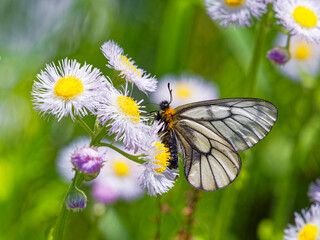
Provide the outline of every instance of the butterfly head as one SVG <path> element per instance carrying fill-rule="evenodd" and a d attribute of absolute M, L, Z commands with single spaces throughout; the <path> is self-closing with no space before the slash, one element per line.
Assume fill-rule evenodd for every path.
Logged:
<path fill-rule="evenodd" d="M 169 107 L 170 109 L 170 103 L 169 102 L 165 100 L 166 101 L 162 101 L 160 104 L 160 109 L 164 111 L 166 111 Z"/>

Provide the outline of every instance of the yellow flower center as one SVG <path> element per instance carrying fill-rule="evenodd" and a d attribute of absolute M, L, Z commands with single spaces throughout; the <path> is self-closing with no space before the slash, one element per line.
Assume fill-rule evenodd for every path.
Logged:
<path fill-rule="evenodd" d="M 295 21 L 303 27 L 310 28 L 315 27 L 317 24 L 318 19 L 315 13 L 311 10 L 305 7 L 299 6 L 294 10 L 293 15 Z"/>
<path fill-rule="evenodd" d="M 129 174 L 130 168 L 129 170 L 129 166 L 126 162 L 122 161 L 115 161 L 113 165 L 114 170 L 116 174 L 117 175 L 123 177 L 123 176 L 127 176 Z"/>
<path fill-rule="evenodd" d="M 122 113 L 123 113 L 129 117 L 130 117 L 133 122 L 138 123 L 140 120 L 140 113 L 139 109 L 140 107 L 133 98 L 128 97 L 124 96 L 119 96 L 117 99 L 117 103 Z"/>
<path fill-rule="evenodd" d="M 54 90 L 55 95 L 59 97 L 63 98 L 67 100 L 71 99 L 82 92 L 83 92 L 84 89 L 81 80 L 73 76 L 66 76 L 68 77 L 63 77 L 58 80 L 55 85 Z"/>
<path fill-rule="evenodd" d="M 311 51 L 310 46 L 309 46 L 306 44 L 300 44 L 295 50 L 294 54 L 295 58 L 302 61 L 308 59 L 310 56 Z"/>
<path fill-rule="evenodd" d="M 318 230 L 316 226 L 308 224 L 306 224 L 298 234 L 298 240 L 315 240 L 317 235 Z"/>
<path fill-rule="evenodd" d="M 119 56 L 118 59 L 120 59 L 120 60 L 126 69 L 128 69 L 134 71 L 137 75 L 138 77 L 141 73 L 141 71 L 137 70 L 137 69 L 129 59 L 125 56 Z"/>
<path fill-rule="evenodd" d="M 187 98 L 191 96 L 191 91 L 190 86 L 186 85 L 188 84 L 182 83 L 178 83 L 180 84 L 177 84 L 176 88 L 177 96 L 181 98 Z"/>
<path fill-rule="evenodd" d="M 160 167 L 156 169 L 154 170 L 159 173 L 163 173 L 166 168 L 166 166 L 168 166 L 170 158 L 170 153 L 168 148 L 164 146 L 165 145 L 159 142 L 157 142 L 153 145 L 158 148 L 155 150 L 156 154 L 155 159 L 159 161 L 154 161 L 153 163 L 157 164 L 162 167 Z"/>
<path fill-rule="evenodd" d="M 224 0 L 227 5 L 234 7 L 241 6 L 245 0 Z"/>

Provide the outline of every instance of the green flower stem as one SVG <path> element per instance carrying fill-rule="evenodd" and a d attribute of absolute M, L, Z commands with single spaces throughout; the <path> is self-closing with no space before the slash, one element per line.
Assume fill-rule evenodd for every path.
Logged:
<path fill-rule="evenodd" d="M 291 36 L 292 35 L 288 34 L 287 43 L 286 44 L 286 48 L 288 51 L 289 53 L 290 51 L 290 42 Z"/>
<path fill-rule="evenodd" d="M 95 124 L 94 123 L 94 128 L 93 132 L 95 133 L 95 132 L 99 131 L 100 127 L 99 119 L 100 118 L 96 117 Z"/>
<path fill-rule="evenodd" d="M 98 146 L 98 145 L 103 138 L 107 133 L 105 126 L 104 127 L 100 129 L 100 130 L 91 141 L 90 146 Z"/>
<path fill-rule="evenodd" d="M 157 48 L 156 52 L 157 60 L 155 64 L 155 74 L 158 75 L 169 72 L 173 72 L 177 69 L 181 68 L 181 62 L 179 56 L 185 57 L 186 50 L 188 47 L 183 40 L 189 38 L 191 33 L 191 28 L 194 17 L 194 13 L 196 8 L 195 6 L 196 0 L 175 0 L 173 1 L 167 1 L 164 11 L 163 16 L 162 23 L 160 27 L 159 39 Z"/>
<path fill-rule="evenodd" d="M 139 156 L 129 154 L 114 146 L 114 145 L 103 142 L 100 143 L 96 145 L 99 146 L 105 146 L 110 148 L 114 150 L 122 155 L 127 158 L 138 163 L 143 163 L 143 162 L 139 157 Z"/>
<path fill-rule="evenodd" d="M 256 43 L 253 56 L 250 64 L 247 76 L 247 96 L 252 96 L 254 93 L 256 85 L 256 80 L 259 67 L 260 63 L 263 46 L 266 33 L 266 24 L 267 19 L 266 15 L 260 24 Z"/>
<path fill-rule="evenodd" d="M 290 33 L 290 32 L 282 28 L 281 26 L 277 25 L 272 25 L 273 28 L 285 34 L 289 35 Z"/>
<path fill-rule="evenodd" d="M 63 239 L 63 233 L 66 220 L 69 213 L 69 212 L 66 207 L 66 200 L 68 195 L 72 188 L 80 186 L 84 180 L 84 174 L 77 171 L 76 172 L 71 184 L 70 185 L 66 194 L 63 201 L 60 212 L 53 231 L 53 240 L 59 240 Z"/>
<path fill-rule="evenodd" d="M 79 124 L 84 128 L 91 137 L 92 139 L 94 136 L 94 134 L 91 129 L 81 117 L 77 116 L 76 115 L 76 119 Z"/>

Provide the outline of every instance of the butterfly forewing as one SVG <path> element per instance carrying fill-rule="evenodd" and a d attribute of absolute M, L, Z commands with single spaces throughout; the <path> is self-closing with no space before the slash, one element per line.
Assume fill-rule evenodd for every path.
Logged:
<path fill-rule="evenodd" d="M 277 110 L 273 104 L 264 100 L 258 99 L 216 99 L 218 100 L 205 101 L 181 106 L 176 109 L 175 117 L 180 120 L 186 118 L 192 121 L 203 123 L 205 125 L 212 131 L 216 131 L 224 138 L 228 141 L 237 152 L 245 150 L 253 146 L 254 145 L 268 134 L 277 118 Z"/>
<path fill-rule="evenodd" d="M 207 191 L 212 191 L 226 186 L 234 180 L 240 171 L 241 165 L 241 160 L 237 152 L 245 150 L 253 146 L 268 134 L 277 118 L 277 110 L 274 105 L 266 101 L 259 99 L 220 99 L 218 100 L 205 101 L 185 105 L 178 107 L 173 117 L 174 126 L 172 132 L 177 139 L 178 144 L 184 158 L 184 171 L 187 180 L 193 187 Z"/>

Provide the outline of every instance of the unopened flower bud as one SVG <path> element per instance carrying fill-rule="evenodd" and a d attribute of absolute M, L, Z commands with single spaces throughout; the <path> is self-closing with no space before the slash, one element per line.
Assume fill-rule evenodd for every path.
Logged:
<path fill-rule="evenodd" d="M 68 210 L 72 210 L 75 212 L 82 210 L 86 207 L 87 198 L 84 192 L 75 187 L 73 187 L 66 197 L 66 201 L 65 203 Z"/>
<path fill-rule="evenodd" d="M 271 61 L 278 65 L 282 65 L 286 63 L 290 60 L 290 54 L 286 48 L 280 47 L 274 47 L 274 48 L 268 51 L 267 56 Z"/>
<path fill-rule="evenodd" d="M 103 164 L 103 154 L 101 153 L 96 149 L 92 147 L 84 147 L 75 151 L 72 156 L 72 162 L 76 169 L 86 174 L 93 175 L 94 175 L 99 172 Z"/>

